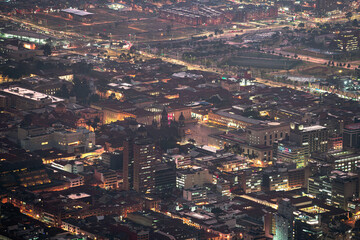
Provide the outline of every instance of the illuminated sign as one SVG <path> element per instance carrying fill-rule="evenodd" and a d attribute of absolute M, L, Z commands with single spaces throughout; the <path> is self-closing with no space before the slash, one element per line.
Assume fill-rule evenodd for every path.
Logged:
<path fill-rule="evenodd" d="M 279 151 L 283 153 L 290 153 L 293 151 L 291 149 L 283 147 L 284 146 L 278 146 L 278 151 Z"/>

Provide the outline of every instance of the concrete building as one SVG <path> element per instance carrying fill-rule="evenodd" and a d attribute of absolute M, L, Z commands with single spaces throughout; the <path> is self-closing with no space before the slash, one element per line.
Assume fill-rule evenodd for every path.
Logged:
<path fill-rule="evenodd" d="M 359 178 L 357 174 L 353 173 L 347 173 L 337 170 L 333 170 L 330 174 L 326 175 L 318 175 L 310 177 L 308 187 L 308 193 L 320 199 L 329 204 L 342 209 L 347 210 L 350 201 L 359 197 Z"/>
<path fill-rule="evenodd" d="M 155 165 L 155 178 L 154 176 L 155 181 L 155 190 L 157 193 L 164 194 L 171 194 L 174 189 L 175 189 L 176 185 L 176 169 L 175 164 L 171 163 L 160 163 Z"/>
<path fill-rule="evenodd" d="M 276 233 L 274 237 L 274 240 L 292 240 L 293 238 L 293 226 L 294 216 L 293 212 L 295 211 L 295 207 L 291 203 L 290 199 L 285 198 L 280 201 L 278 205 L 278 211 L 275 217 L 276 221 Z"/>
<path fill-rule="evenodd" d="M 106 189 L 122 189 L 122 186 L 123 180 L 118 172 L 114 170 L 102 168 L 96 168 L 94 172 L 94 176 L 96 180 L 100 181 L 99 187 Z"/>
<path fill-rule="evenodd" d="M 306 155 L 308 156 L 313 153 L 316 152 L 325 152 L 327 151 L 328 143 L 328 132 L 327 128 L 319 125 L 316 125 L 304 127 L 304 126 L 300 124 L 296 124 L 292 123 L 291 126 L 290 140 L 302 146 L 304 146 L 308 148 Z"/>
<path fill-rule="evenodd" d="M 332 205 L 347 210 L 348 206 L 348 201 L 352 199 L 353 198 L 358 198 L 359 196 L 359 178 L 357 174 L 351 173 L 346 173 L 339 171 L 333 171 L 331 176 L 330 177 L 332 185 Z"/>
<path fill-rule="evenodd" d="M 44 107 L 44 106 L 56 103 L 63 102 L 64 100 L 60 98 L 49 95 L 31 90 L 19 87 L 12 87 L 5 89 L 1 90 L 1 94 L 6 96 L 8 97 L 7 106 L 7 107 L 11 107 L 22 110 L 34 109 Z"/>
<path fill-rule="evenodd" d="M 134 160 L 133 186 L 134 190 L 140 193 L 152 193 L 155 189 L 155 173 L 156 151 L 154 142 L 150 139 L 141 139 L 135 141 L 133 148 Z"/>
<path fill-rule="evenodd" d="M 192 188 L 196 186 L 202 186 L 206 183 L 212 183 L 212 174 L 210 174 L 208 169 L 204 169 L 199 167 L 193 167 L 192 169 L 188 169 L 180 171 L 177 172 L 176 181 L 176 187 L 182 189 L 188 189 Z"/>
<path fill-rule="evenodd" d="M 205 188 L 198 187 L 194 187 L 194 188 L 187 189 L 183 189 L 183 198 L 188 201 L 198 202 L 203 201 L 205 200 L 207 196 L 207 192 Z"/>
<path fill-rule="evenodd" d="M 284 139 L 289 136 L 290 130 L 290 124 L 286 123 L 270 122 L 268 123 L 262 123 L 250 126 L 249 125 L 246 129 L 247 136 L 247 140 L 250 145 L 257 145 L 272 146 L 275 141 L 279 141 Z"/>
<path fill-rule="evenodd" d="M 213 112 L 214 111 L 209 112 L 208 117 L 208 123 L 218 125 L 224 127 L 232 128 L 234 129 L 245 128 L 249 126 L 255 125 L 260 123 L 262 121 L 256 119 L 248 118 L 232 112 L 232 109 L 222 109 L 224 110 L 220 110 Z"/>
<path fill-rule="evenodd" d="M 345 126 L 343 134 L 343 145 L 344 149 L 355 148 L 360 148 L 360 123 L 353 123 L 355 124 L 350 124 Z"/>
<path fill-rule="evenodd" d="M 89 12 L 81 10 L 69 8 L 68 9 L 64 9 L 60 12 L 63 17 L 70 19 L 77 21 L 84 22 L 92 22 L 92 20 L 94 13 Z"/>
<path fill-rule="evenodd" d="M 326 154 L 314 154 L 312 158 L 313 161 L 324 164 L 329 164 L 332 168 L 332 169 L 341 171 L 346 172 L 356 172 L 358 166 L 360 166 L 360 156 L 358 152 L 349 150 L 350 151 L 342 151 L 330 152 Z"/>
<path fill-rule="evenodd" d="M 40 34 L 35 32 L 27 31 L 22 31 L 24 30 L 18 31 L 9 30 L 7 31 L 2 31 L 0 34 L 0 38 L 9 39 L 17 39 L 23 41 L 37 44 L 41 45 L 45 45 L 50 37 L 51 36 Z"/>
<path fill-rule="evenodd" d="M 225 19 L 224 17 L 224 13 L 213 9 L 201 4 L 193 4 L 186 6 L 176 6 L 168 8 L 164 8 L 160 9 L 160 17 L 166 19 L 190 25 L 201 25 L 205 24 L 212 25 L 217 25 L 223 23 Z"/>
<path fill-rule="evenodd" d="M 82 162 L 78 161 L 55 161 L 51 163 L 51 165 L 52 167 L 57 169 L 71 173 L 72 173 L 76 174 L 84 171 L 84 166 Z"/>
<path fill-rule="evenodd" d="M 360 48 L 360 32 L 358 31 L 347 31 L 345 32 L 339 33 L 334 40 L 337 46 L 337 49 L 344 52 L 351 52 L 358 51 Z"/>
<path fill-rule="evenodd" d="M 282 168 L 278 169 L 268 169 L 263 172 L 263 182 L 262 186 L 264 191 L 287 191 L 289 188 L 289 176 L 286 168 Z"/>
<path fill-rule="evenodd" d="M 315 175 L 308 178 L 308 186 L 307 190 L 308 194 L 309 194 L 321 200 L 330 205 L 331 204 L 332 192 L 332 186 L 328 175 Z"/>
<path fill-rule="evenodd" d="M 288 141 L 281 141 L 275 144 L 276 153 L 274 153 L 274 160 L 275 158 L 277 163 L 287 163 L 296 164 L 296 167 L 299 168 L 305 167 L 307 164 L 308 159 L 307 152 L 307 147 Z"/>
<path fill-rule="evenodd" d="M 241 188 L 246 194 L 256 192 L 260 192 L 262 187 L 263 176 L 262 176 L 261 172 L 257 172 L 251 169 L 246 169 L 241 172 L 239 178 L 240 176 L 239 184 Z"/>
<path fill-rule="evenodd" d="M 69 153 L 82 153 L 87 152 L 95 146 L 95 133 L 88 130 L 84 128 L 70 129 L 65 129 L 61 127 L 59 129 L 51 128 L 46 128 L 40 127 L 30 126 L 28 127 L 19 127 L 18 129 L 17 140 L 20 144 L 22 148 L 30 151 L 41 150 L 49 149 L 54 148 L 65 151 Z"/>

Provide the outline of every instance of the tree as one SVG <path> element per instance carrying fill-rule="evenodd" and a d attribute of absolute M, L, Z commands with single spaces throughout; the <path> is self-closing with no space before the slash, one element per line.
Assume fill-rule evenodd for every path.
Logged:
<path fill-rule="evenodd" d="M 354 27 L 358 27 L 358 20 L 356 19 L 354 19 L 352 23 L 352 24 Z"/>
<path fill-rule="evenodd" d="M 90 89 L 89 85 L 85 79 L 80 80 L 79 78 L 74 78 L 73 82 L 74 84 L 72 91 L 72 94 L 76 96 L 77 99 L 82 102 L 85 103 L 90 93 Z"/>
<path fill-rule="evenodd" d="M 50 44 L 48 44 L 48 43 L 44 45 L 43 54 L 46 56 L 48 56 L 52 54 L 52 52 Z"/>
<path fill-rule="evenodd" d="M 69 96 L 69 91 L 66 85 L 67 84 L 63 84 L 60 89 L 60 90 L 55 93 L 56 96 L 63 98 L 69 98 L 70 94 Z"/>
<path fill-rule="evenodd" d="M 7 67 L 3 70 L 2 75 L 3 77 L 7 77 L 13 79 L 18 79 L 22 76 L 17 69 L 13 66 L 9 66 Z"/>
<path fill-rule="evenodd" d="M 100 96 L 96 94 L 92 94 L 91 96 L 90 94 L 89 101 L 91 103 L 98 102 L 100 100 Z"/>
<path fill-rule="evenodd" d="M 136 49 L 133 45 L 130 49 L 130 53 L 135 53 L 136 51 Z"/>
<path fill-rule="evenodd" d="M 85 123 L 88 127 L 89 131 L 90 129 L 92 124 L 91 120 L 87 120 L 89 121 L 85 121 L 87 122 Z"/>
<path fill-rule="evenodd" d="M 350 18 L 351 19 L 353 15 L 352 12 L 347 12 L 345 15 L 345 16 L 350 22 Z"/>
<path fill-rule="evenodd" d="M 97 130 L 98 125 L 100 122 L 100 118 L 97 116 L 96 116 L 93 121 L 91 125 L 95 132 L 96 128 Z"/>
<path fill-rule="evenodd" d="M 169 35 L 170 35 L 172 29 L 171 25 L 167 25 L 166 28 L 166 34 Z"/>
<path fill-rule="evenodd" d="M 299 23 L 298 27 L 300 28 L 304 28 L 305 26 L 305 24 L 303 23 Z"/>
<path fill-rule="evenodd" d="M 18 79 L 24 76 L 26 76 L 30 74 L 31 70 L 29 64 L 28 64 L 25 62 L 21 62 L 13 66 L 11 65 L 6 67 L 3 71 L 2 74 L 3 77 L 7 77 L 13 79 Z"/>
<path fill-rule="evenodd" d="M 83 61 L 76 63 L 72 65 L 72 70 L 73 68 L 74 73 L 86 74 L 90 72 L 92 68 L 92 65 L 85 62 L 86 61 Z"/>

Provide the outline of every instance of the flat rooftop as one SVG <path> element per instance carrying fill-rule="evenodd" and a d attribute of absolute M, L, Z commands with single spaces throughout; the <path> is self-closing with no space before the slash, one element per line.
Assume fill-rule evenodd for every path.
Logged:
<path fill-rule="evenodd" d="M 5 34 L 16 36 L 25 37 L 40 39 L 48 39 L 49 37 L 49 36 L 42 34 L 40 34 L 35 32 L 20 30 L 6 30 L 2 32 Z"/>
<path fill-rule="evenodd" d="M 68 198 L 74 200 L 83 198 L 90 197 L 91 195 L 84 193 L 77 193 L 75 194 L 76 193 L 68 195 L 67 196 Z"/>
<path fill-rule="evenodd" d="M 360 130 L 360 123 L 353 123 L 355 124 L 350 124 L 345 126 L 345 129 L 352 130 Z"/>
<path fill-rule="evenodd" d="M 65 12 L 67 13 L 76 15 L 80 16 L 84 16 L 93 15 L 94 13 L 89 12 L 81 10 L 68 8 L 69 9 L 64 9 L 60 11 Z"/>
<path fill-rule="evenodd" d="M 326 129 L 326 127 L 318 125 L 315 125 L 313 126 L 304 127 L 303 129 L 303 132 L 307 132 L 321 130 Z"/>
<path fill-rule="evenodd" d="M 263 123 L 262 123 L 254 125 L 248 127 L 248 129 L 255 130 L 264 130 L 273 128 L 282 127 L 290 124 L 286 123 L 274 122 L 265 122 Z"/>
<path fill-rule="evenodd" d="M 27 89 L 19 87 L 9 87 L 11 88 L 3 89 L 2 91 L 9 94 L 14 95 L 28 99 L 35 101 L 40 101 L 50 99 L 52 104 L 53 103 L 64 101 L 64 99 L 56 97 L 42 93 Z"/>
<path fill-rule="evenodd" d="M 234 114 L 226 111 L 229 110 L 229 109 L 225 110 L 220 110 L 214 113 L 221 116 L 233 119 L 247 123 L 254 124 L 258 124 L 262 122 L 261 120 L 258 120 L 245 117 L 237 114 Z"/>

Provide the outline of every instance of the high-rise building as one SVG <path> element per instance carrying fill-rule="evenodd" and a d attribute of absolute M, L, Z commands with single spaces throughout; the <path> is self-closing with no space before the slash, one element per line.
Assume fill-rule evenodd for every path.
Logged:
<path fill-rule="evenodd" d="M 328 204 L 347 210 L 348 206 L 348 202 L 352 199 L 359 197 L 359 178 L 357 174 L 353 173 L 347 173 L 337 170 L 333 170 L 330 174 L 324 175 L 318 176 L 320 175 L 310 177 L 308 187 L 308 193 L 324 201 Z"/>
<path fill-rule="evenodd" d="M 155 185 L 155 166 L 157 153 L 155 144 L 153 139 L 147 137 L 146 128 L 142 126 L 136 132 L 134 129 L 133 135 L 125 140 L 123 144 L 124 149 L 123 152 L 123 177 L 124 181 L 123 186 L 124 190 L 129 190 L 133 189 L 140 193 L 150 193 L 154 191 Z"/>
<path fill-rule="evenodd" d="M 123 180 L 124 178 L 123 186 L 124 190 L 128 190 L 133 189 L 133 178 L 134 152 L 133 148 L 134 144 L 134 139 L 132 138 L 127 138 L 123 143 L 124 150 L 123 151 Z"/>
<path fill-rule="evenodd" d="M 174 163 L 160 163 L 155 165 L 155 190 L 157 193 L 164 194 L 171 194 L 173 190 L 176 186 L 176 167 Z"/>
<path fill-rule="evenodd" d="M 325 152 L 327 151 L 328 143 L 328 132 L 327 128 L 319 125 L 316 125 L 304 127 L 303 125 L 293 123 L 291 126 L 290 141 L 292 141 L 300 145 L 308 148 L 306 155 L 308 156 L 313 153 L 316 152 Z"/>
<path fill-rule="evenodd" d="M 328 175 L 315 175 L 313 176 L 308 178 L 308 187 L 307 189 L 309 194 L 319 199 L 323 200 L 326 204 L 331 204 L 332 190 L 332 186 Z"/>
<path fill-rule="evenodd" d="M 332 203 L 333 205 L 343 209 L 347 210 L 348 204 L 348 200 L 352 199 L 353 198 L 357 198 L 359 195 L 359 179 L 357 174 L 351 173 L 346 173 L 339 171 L 333 171 L 331 176 L 330 177 L 332 180 Z"/>
<path fill-rule="evenodd" d="M 134 156 L 133 161 L 133 186 L 134 190 L 140 193 L 153 193 L 155 186 L 155 173 L 156 153 L 156 149 L 154 141 L 148 138 L 143 139 L 139 139 L 134 142 L 133 151 Z"/>
<path fill-rule="evenodd" d="M 276 149 L 276 154 L 274 154 L 274 159 L 276 159 L 276 162 L 289 163 L 296 164 L 296 168 L 301 168 L 306 166 L 307 164 L 308 157 L 307 156 L 307 148 L 308 147 L 297 144 L 295 142 L 285 141 L 287 140 L 276 143 L 277 148 Z"/>
<path fill-rule="evenodd" d="M 280 201 L 278 205 L 278 211 L 275 217 L 276 221 L 276 233 L 274 237 L 274 240 L 292 240 L 293 238 L 294 219 L 294 215 L 293 213 L 295 209 L 290 200 L 290 199 L 285 198 Z"/>
<path fill-rule="evenodd" d="M 345 126 L 343 134 L 343 143 L 344 149 L 355 148 L 360 148 L 360 123 L 355 123 L 353 124 L 352 124 Z"/>

